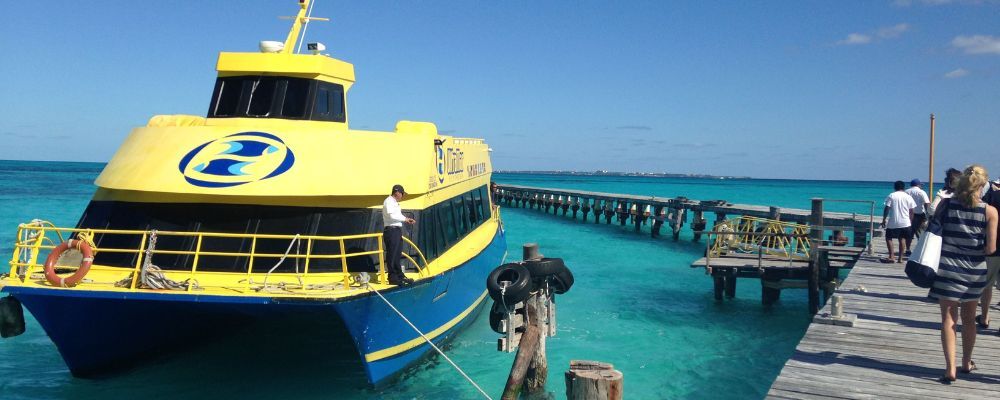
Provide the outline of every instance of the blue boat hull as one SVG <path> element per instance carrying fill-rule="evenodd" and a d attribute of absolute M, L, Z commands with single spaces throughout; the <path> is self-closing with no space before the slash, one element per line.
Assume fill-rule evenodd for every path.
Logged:
<path fill-rule="evenodd" d="M 418 361 L 433 349 L 381 298 L 370 292 L 353 298 L 338 300 L 189 295 L 166 293 L 122 293 L 54 290 L 50 289 L 9 286 L 3 289 L 18 298 L 37 320 L 57 347 L 70 370 L 75 376 L 88 377 L 104 374 L 139 364 L 159 354 L 175 353 L 214 339 L 224 339 L 242 326 L 261 324 L 292 331 L 304 331 L 327 338 L 333 344 L 352 341 L 371 384 L 379 384 Z M 486 301 L 485 281 L 489 272 L 501 262 L 507 247 L 502 229 L 498 229 L 492 241 L 482 252 L 456 268 L 416 284 L 387 290 L 381 294 L 435 343 L 444 342 L 475 318 Z"/>

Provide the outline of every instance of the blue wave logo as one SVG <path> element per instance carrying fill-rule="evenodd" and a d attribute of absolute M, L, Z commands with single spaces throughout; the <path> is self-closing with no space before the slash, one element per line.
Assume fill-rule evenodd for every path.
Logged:
<path fill-rule="evenodd" d="M 241 132 L 210 141 L 193 149 L 182 158 L 178 166 L 180 171 L 189 183 L 196 186 L 213 188 L 232 187 L 275 177 L 289 170 L 295 162 L 294 154 L 278 136 L 261 132 Z"/>
<path fill-rule="evenodd" d="M 444 177 L 445 163 L 445 154 L 444 149 L 440 146 L 438 146 L 437 151 L 437 170 L 439 183 L 443 183 L 445 179 Z"/>

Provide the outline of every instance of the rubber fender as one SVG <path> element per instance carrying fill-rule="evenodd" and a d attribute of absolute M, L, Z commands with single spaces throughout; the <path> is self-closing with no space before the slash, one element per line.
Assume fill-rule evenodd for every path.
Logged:
<path fill-rule="evenodd" d="M 558 294 L 563 294 L 567 292 L 571 288 L 574 283 L 574 278 L 572 273 L 568 268 L 564 268 L 563 270 L 553 276 L 551 280 L 551 285 L 553 293 Z"/>
<path fill-rule="evenodd" d="M 5 338 L 21 335 L 25 330 L 25 322 L 23 313 L 23 309 L 20 302 L 14 296 L 8 296 L 0 300 L 0 337 Z"/>
<path fill-rule="evenodd" d="M 513 263 L 508 263 L 495 268 L 489 275 L 487 279 L 487 288 L 490 295 L 493 300 L 507 305 L 509 307 L 525 300 L 529 296 L 532 289 L 531 280 L 531 275 L 525 267 L 519 264 Z M 508 282 L 505 290 L 502 282 Z"/>
<path fill-rule="evenodd" d="M 542 259 L 525 261 L 523 264 L 533 278 L 543 278 L 555 275 L 559 272 L 567 269 L 562 259 L 560 258 L 540 258 Z"/>
<path fill-rule="evenodd" d="M 504 333 L 501 329 L 501 325 L 506 313 L 503 307 L 500 303 L 494 302 L 490 311 L 489 318 L 489 323 L 491 328 L 494 332 L 502 334 Z"/>

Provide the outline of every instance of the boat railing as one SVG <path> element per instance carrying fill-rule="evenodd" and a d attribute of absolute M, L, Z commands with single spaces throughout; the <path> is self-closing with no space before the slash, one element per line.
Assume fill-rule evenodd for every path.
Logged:
<path fill-rule="evenodd" d="M 233 233 L 75 228 L 58 227 L 48 222 L 36 220 L 19 226 L 11 260 L 9 277 L 27 283 L 43 270 L 45 262 L 43 257 L 67 239 L 76 238 L 89 243 L 96 253 L 122 253 L 134 255 L 135 263 L 128 267 L 93 264 L 89 271 L 117 272 L 122 279 L 115 282 L 118 287 L 134 291 L 142 288 L 140 276 L 152 263 L 152 259 L 158 255 L 190 256 L 190 269 L 157 268 L 157 271 L 174 279 L 183 279 L 187 286 L 182 289 L 189 292 L 197 288 L 206 286 L 204 282 L 229 289 L 240 286 L 246 291 L 269 291 L 268 278 L 279 279 L 280 289 L 292 292 L 316 290 L 349 289 L 366 283 L 361 274 L 349 270 L 348 258 L 377 256 L 376 275 L 373 283 L 388 284 L 388 278 L 381 232 L 338 236 Z M 205 269 L 204 257 L 212 256 L 245 258 L 247 263 L 246 272 L 225 272 Z M 210 251 L 203 248 L 204 240 L 221 238 L 250 240 L 249 251 Z M 94 235 L 124 235 L 139 239 L 137 248 L 98 247 L 93 242 Z M 401 238 L 416 254 L 401 251 L 401 256 L 415 266 L 420 276 L 429 276 L 428 262 L 422 251 L 409 238 Z M 170 249 L 165 246 L 156 247 L 157 239 L 179 237 L 194 241 L 192 250 Z M 288 250 L 283 253 L 258 251 L 258 242 L 265 241 L 288 241 Z M 340 268 L 325 266 L 322 271 L 309 270 L 317 260 L 340 260 Z M 321 254 L 314 252 L 314 245 L 324 242 L 334 242 L 336 251 Z M 377 249 L 368 250 L 348 245 L 361 241 L 373 241 L 377 243 Z M 295 263 L 295 272 L 284 271 L 274 272 L 284 262 Z M 79 265 L 55 265 L 60 272 L 72 272 L 78 270 Z M 287 279 L 294 279 L 291 285 Z"/>
<path fill-rule="evenodd" d="M 771 255 L 776 255 L 791 259 L 808 260 L 811 244 L 808 235 L 810 229 L 808 225 L 800 224 L 749 216 L 742 216 L 719 222 L 712 230 L 718 233 L 714 238 L 709 238 L 709 247 L 708 252 L 710 257 L 716 257 L 731 252 L 761 253 Z"/>

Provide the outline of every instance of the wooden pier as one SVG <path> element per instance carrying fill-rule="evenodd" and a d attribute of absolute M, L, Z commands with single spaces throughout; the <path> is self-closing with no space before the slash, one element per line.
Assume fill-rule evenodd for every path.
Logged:
<path fill-rule="evenodd" d="M 926 297 L 928 290 L 916 287 L 906 278 L 902 264 L 881 264 L 877 257 L 862 256 L 836 293 L 843 298 L 843 312 L 857 315 L 852 327 L 813 322 L 771 387 L 767 398 L 782 399 L 918 399 L 936 398 L 957 399 L 1000 399 L 1000 338 L 996 335 L 1000 320 L 1000 309 L 993 305 L 991 328 L 979 331 L 973 355 L 979 369 L 970 374 L 958 374 L 959 380 L 947 386 L 936 381 L 943 374 L 944 360 L 940 340 L 940 308 Z M 961 361 L 961 331 L 957 334 L 956 363 Z M 882 255 L 885 251 L 884 242 L 874 248 Z M 817 316 L 832 312 L 829 303 Z"/>
<path fill-rule="evenodd" d="M 823 199 L 812 199 L 811 209 L 782 209 L 771 206 L 732 204 L 721 200 L 699 201 L 683 197 L 667 198 L 558 189 L 505 185 L 495 189 L 494 198 L 508 206 L 532 208 L 575 219 L 582 212 L 581 221 L 588 222 L 591 214 L 595 223 L 611 224 L 614 219 L 622 226 L 631 224 L 637 233 L 648 223 L 651 236 L 658 237 L 663 226 L 669 226 L 676 241 L 690 211 L 693 215 L 692 229 L 696 241 L 704 234 L 715 235 L 707 240 L 706 256 L 690 266 L 704 268 L 713 279 L 716 300 L 735 297 L 738 278 L 750 278 L 760 280 L 763 305 L 770 305 L 779 299 L 782 288 L 807 288 L 810 312 L 815 313 L 838 285 L 841 271 L 850 268 L 870 243 L 869 237 L 877 236 L 872 215 L 859 215 L 851 213 L 823 212 Z M 847 237 L 837 246 L 822 246 L 827 231 L 853 231 L 853 246 L 849 247 Z M 706 212 L 716 214 L 712 230 L 707 230 Z M 736 245 L 720 249 L 720 235 Z M 769 254 L 752 253 L 753 248 L 766 248 Z M 733 241 L 734 236 L 742 239 Z"/>
<path fill-rule="evenodd" d="M 705 231 L 707 223 L 705 215 L 714 214 L 716 222 L 731 216 L 747 216 L 798 223 L 809 223 L 812 210 L 798 209 L 784 209 L 772 206 L 733 204 L 723 200 L 696 200 L 683 197 L 666 198 L 660 197 L 583 191 L 566 189 L 545 188 L 511 185 L 499 185 L 493 196 L 497 202 L 509 206 L 537 209 L 574 218 L 580 215 L 583 222 L 592 219 L 594 223 L 604 222 L 610 225 L 614 219 L 621 225 L 631 224 L 637 232 L 648 223 L 652 236 L 659 236 L 663 226 L 667 225 L 671 229 L 675 241 L 691 213 L 691 229 L 695 232 Z M 853 232 L 853 247 L 865 247 L 868 243 L 869 234 L 874 231 L 874 221 L 870 216 L 848 213 L 826 212 L 821 224 L 828 230 L 839 230 Z M 695 233 L 695 240 L 699 239 L 701 234 Z"/>

